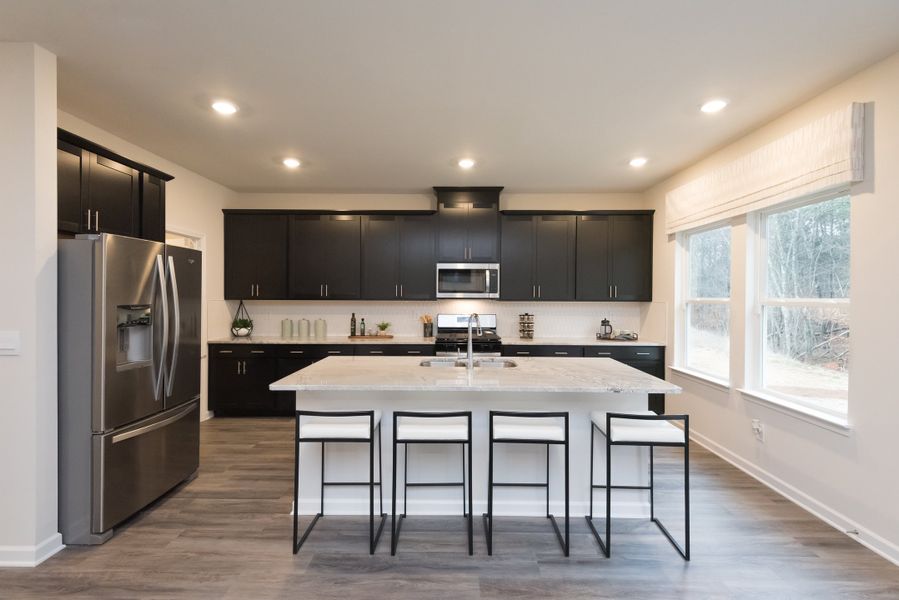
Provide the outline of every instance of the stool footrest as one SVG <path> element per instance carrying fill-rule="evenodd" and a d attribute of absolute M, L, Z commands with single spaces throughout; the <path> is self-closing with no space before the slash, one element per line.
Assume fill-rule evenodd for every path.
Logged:
<path fill-rule="evenodd" d="M 492 485 L 496 487 L 547 487 L 549 484 L 546 482 L 493 482 Z"/>
<path fill-rule="evenodd" d="M 350 481 L 339 481 L 337 482 L 322 482 L 321 485 L 328 486 L 370 486 L 368 485 L 380 486 L 382 482 L 374 482 L 372 484 L 367 481 L 354 482 Z"/>
<path fill-rule="evenodd" d="M 407 482 L 405 485 L 409 487 L 456 487 L 463 486 L 466 484 L 463 482 Z"/>
<path fill-rule="evenodd" d="M 648 490 L 652 489 L 651 486 L 621 485 L 615 485 L 609 486 L 597 484 L 593 484 L 591 488 L 598 489 L 604 489 L 607 487 L 611 487 L 611 489 L 621 489 L 644 490 Z"/>

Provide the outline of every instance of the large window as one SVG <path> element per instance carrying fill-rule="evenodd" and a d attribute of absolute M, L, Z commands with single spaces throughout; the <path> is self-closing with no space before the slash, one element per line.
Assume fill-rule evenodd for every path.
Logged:
<path fill-rule="evenodd" d="M 849 352 L 850 201 L 847 195 L 766 213 L 760 215 L 758 326 L 760 358 L 756 378 L 764 392 L 837 416 L 845 416 L 847 411 Z"/>
<path fill-rule="evenodd" d="M 725 381 L 729 380 L 730 339 L 729 334 L 730 302 L 731 228 L 726 226 L 687 233 L 684 238 L 686 266 L 685 271 L 683 317 L 685 341 L 683 364 L 687 368 Z"/>

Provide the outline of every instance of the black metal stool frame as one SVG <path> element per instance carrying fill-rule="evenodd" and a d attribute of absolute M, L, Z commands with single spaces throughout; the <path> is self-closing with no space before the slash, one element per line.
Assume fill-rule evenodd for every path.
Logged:
<path fill-rule="evenodd" d="M 397 548 L 403 521 L 406 517 L 407 487 L 463 487 L 463 516 L 467 521 L 468 545 L 468 554 L 473 556 L 472 489 L 472 411 L 443 412 L 395 411 L 393 415 L 392 500 L 391 533 L 391 555 L 395 555 Z M 462 450 L 462 482 L 408 482 L 408 453 L 410 444 L 459 444 Z M 402 417 L 439 418 L 462 417 L 467 418 L 467 440 L 433 440 L 403 439 L 398 438 L 397 422 Z M 397 468 L 399 443 L 404 446 L 403 467 L 404 474 L 403 491 L 403 510 L 397 525 Z M 468 459 L 466 468 L 466 444 L 468 448 Z M 467 505 L 466 502 L 466 470 L 467 472 Z"/>
<path fill-rule="evenodd" d="M 487 512 L 483 514 L 483 518 L 488 555 L 492 555 L 493 545 L 493 487 L 542 487 L 546 489 L 546 517 L 550 520 L 565 557 L 569 557 L 570 543 L 569 527 L 570 515 L 569 478 L 569 412 L 529 412 L 507 411 L 489 411 L 489 418 L 488 500 Z M 494 482 L 493 477 L 493 448 L 495 443 L 528 444 L 541 444 L 546 445 L 546 482 Z M 553 441 L 526 439 L 508 439 L 494 440 L 494 420 L 496 416 L 501 417 L 550 418 L 560 418 L 564 420 L 564 429 L 565 433 L 563 441 Z M 549 450 L 551 445 L 560 445 L 564 447 L 565 474 L 565 534 L 564 539 L 554 516 L 550 512 L 549 487 L 550 467 Z"/>
<path fill-rule="evenodd" d="M 382 445 L 380 421 L 375 425 L 375 411 L 321 411 L 297 410 L 295 421 L 294 507 L 293 530 L 293 554 L 297 553 L 318 521 L 324 514 L 324 494 L 325 486 L 369 486 L 369 553 L 373 555 L 385 525 L 387 516 L 383 511 L 383 494 L 380 481 L 374 482 L 374 455 L 375 429 L 378 433 L 378 478 L 382 480 Z M 302 537 L 298 540 L 298 524 L 299 518 L 298 495 L 299 478 L 298 474 L 301 443 L 321 443 L 321 484 L 320 509 L 303 533 Z M 369 480 L 360 482 L 350 481 L 329 482 L 325 480 L 325 443 L 369 443 Z M 312 437 L 300 438 L 300 421 L 302 416 L 340 417 L 367 416 L 369 420 L 369 438 L 335 438 L 331 437 L 319 438 Z M 374 489 L 376 485 L 379 489 L 380 524 L 375 532 Z"/>
<path fill-rule="evenodd" d="M 606 426 L 605 433 L 591 420 L 590 477 L 590 513 L 585 518 L 604 555 L 610 558 L 611 542 L 611 489 L 635 489 L 650 490 L 650 518 L 684 559 L 690 561 L 690 513 L 689 490 L 689 416 L 685 414 L 677 415 L 639 415 L 624 413 L 606 413 Z M 684 454 L 685 545 L 681 547 L 661 521 L 654 516 L 654 447 L 683 447 Z M 670 442 L 613 442 L 610 435 L 611 419 L 618 419 L 663 421 L 679 421 L 683 423 L 684 443 Z M 611 446 L 633 446 L 650 448 L 650 486 L 611 485 Z M 606 485 L 594 484 L 594 440 L 596 430 L 606 438 Z M 602 539 L 593 523 L 593 489 L 606 489 L 605 543 Z"/>

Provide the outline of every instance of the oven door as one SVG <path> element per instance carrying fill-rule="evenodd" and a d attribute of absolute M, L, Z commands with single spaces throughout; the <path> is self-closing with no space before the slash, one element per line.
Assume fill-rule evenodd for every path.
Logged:
<path fill-rule="evenodd" d="M 499 298 L 499 265 L 484 263 L 440 263 L 437 265 L 436 298 Z"/>

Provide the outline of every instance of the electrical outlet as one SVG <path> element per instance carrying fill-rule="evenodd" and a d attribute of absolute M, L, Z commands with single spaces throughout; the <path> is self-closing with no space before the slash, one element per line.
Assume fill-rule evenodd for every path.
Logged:
<path fill-rule="evenodd" d="M 764 443 L 765 441 L 765 428 L 759 419 L 753 419 L 751 423 L 751 427 L 753 432 L 755 436 L 758 441 Z"/>

